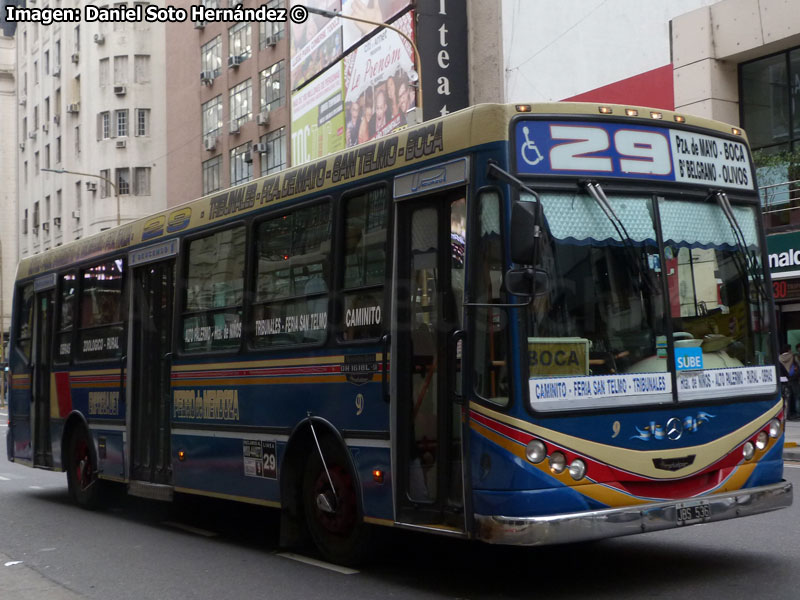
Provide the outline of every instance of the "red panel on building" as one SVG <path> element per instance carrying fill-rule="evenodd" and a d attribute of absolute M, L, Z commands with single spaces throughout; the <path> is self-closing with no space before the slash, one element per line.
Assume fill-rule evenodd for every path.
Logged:
<path fill-rule="evenodd" d="M 673 66 L 669 64 L 662 67 L 568 98 L 563 99 L 567 101 L 592 102 L 602 103 L 646 106 L 668 110 L 674 110 Z"/>

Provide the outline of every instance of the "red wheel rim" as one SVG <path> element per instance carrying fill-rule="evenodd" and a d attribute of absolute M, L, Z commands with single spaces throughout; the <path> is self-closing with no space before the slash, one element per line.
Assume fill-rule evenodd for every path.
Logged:
<path fill-rule="evenodd" d="M 329 465 L 330 477 L 333 483 L 336 497 L 335 504 L 335 509 L 333 513 L 329 513 L 316 508 L 316 516 L 318 521 L 327 532 L 341 536 L 348 535 L 352 530 L 357 520 L 357 503 L 352 478 L 347 470 L 338 465 Z M 326 493 L 332 498 L 330 482 L 324 469 L 321 469 L 313 487 L 313 498 Z"/>
<path fill-rule="evenodd" d="M 91 482 L 93 474 L 91 460 L 89 454 L 89 448 L 85 439 L 78 439 L 74 451 L 74 464 L 76 480 L 81 489 L 86 489 Z"/>

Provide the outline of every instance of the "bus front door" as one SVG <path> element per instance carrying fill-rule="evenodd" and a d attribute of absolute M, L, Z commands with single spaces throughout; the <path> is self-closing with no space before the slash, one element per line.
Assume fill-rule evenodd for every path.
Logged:
<path fill-rule="evenodd" d="M 170 382 L 175 270 L 175 259 L 138 266 L 133 269 L 133 323 L 130 329 L 133 333 L 131 379 L 132 388 L 131 393 L 131 479 L 138 482 L 165 485 L 172 485 L 170 437 Z"/>
<path fill-rule="evenodd" d="M 35 303 L 32 388 L 32 405 L 34 465 L 44 467 L 53 467 L 50 427 L 51 363 L 51 347 L 53 327 L 54 289 L 36 293 Z"/>
<path fill-rule="evenodd" d="M 392 380 L 396 397 L 395 430 L 396 449 L 397 519 L 405 524 L 430 526 L 457 532 L 465 532 L 463 469 L 462 459 L 463 417 L 457 389 L 460 385 L 461 329 L 462 325 L 466 218 L 465 193 L 463 189 L 454 191 L 440 192 L 421 199 L 397 202 L 396 292 L 394 320 L 392 330 Z"/>

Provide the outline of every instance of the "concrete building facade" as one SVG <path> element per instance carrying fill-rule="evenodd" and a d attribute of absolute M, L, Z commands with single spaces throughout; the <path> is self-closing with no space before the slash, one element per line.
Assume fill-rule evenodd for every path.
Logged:
<path fill-rule="evenodd" d="M 165 207 L 166 169 L 166 134 L 164 94 L 166 85 L 164 25 L 154 23 L 59 22 L 49 26 L 21 22 L 16 28 L 17 84 L 18 211 L 19 257 L 22 258 L 146 215 Z M 83 2 L 63 2 L 63 7 L 83 7 Z"/>
<path fill-rule="evenodd" d="M 13 292 L 13 286 L 17 261 L 17 219 L 13 217 L 17 212 L 17 179 L 16 175 L 17 137 L 16 119 L 5 119 L 3 125 L 3 134 L 0 138 L 0 180 L 3 184 L 0 188 L 0 213 L 9 217 L 0 221 L 0 331 L 7 332 L 10 325 Z M 14 38 L 4 35 L 0 31 L 0 115 L 15 115 L 17 105 L 15 57 L 16 51 Z"/>

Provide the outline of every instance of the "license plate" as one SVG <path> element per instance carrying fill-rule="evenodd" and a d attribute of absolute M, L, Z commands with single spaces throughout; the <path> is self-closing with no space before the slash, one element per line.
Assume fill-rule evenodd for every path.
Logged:
<path fill-rule="evenodd" d="M 696 501 L 698 502 L 685 503 L 679 504 L 676 509 L 676 522 L 678 526 L 688 525 L 705 521 L 710 519 L 711 515 L 711 510 L 707 501 Z"/>

